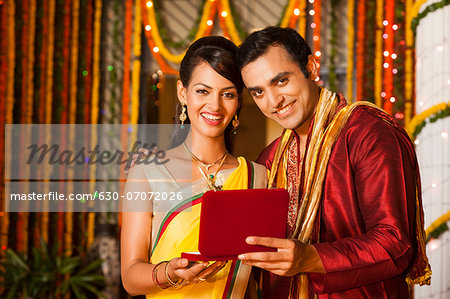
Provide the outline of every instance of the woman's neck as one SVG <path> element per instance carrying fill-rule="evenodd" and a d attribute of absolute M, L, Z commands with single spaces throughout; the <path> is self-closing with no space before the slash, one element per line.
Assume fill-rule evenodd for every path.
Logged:
<path fill-rule="evenodd" d="M 191 152 L 204 163 L 211 163 L 215 161 L 224 155 L 227 150 L 226 149 L 224 136 L 213 138 L 206 136 L 194 133 L 191 131 L 188 135 L 185 142 L 186 145 Z"/>

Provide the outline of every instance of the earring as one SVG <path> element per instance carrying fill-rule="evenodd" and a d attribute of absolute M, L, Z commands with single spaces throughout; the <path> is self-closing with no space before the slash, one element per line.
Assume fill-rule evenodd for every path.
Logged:
<path fill-rule="evenodd" d="M 234 135 L 238 134 L 237 133 L 236 129 L 240 124 L 239 120 L 238 119 L 237 115 L 235 115 L 235 117 L 232 122 L 233 127 L 233 131 L 232 129 Z"/>
<path fill-rule="evenodd" d="M 179 120 L 181 121 L 181 129 L 184 129 L 184 122 L 187 118 L 185 111 L 186 113 L 186 105 L 184 104 L 182 104 L 182 111 L 179 116 Z"/>

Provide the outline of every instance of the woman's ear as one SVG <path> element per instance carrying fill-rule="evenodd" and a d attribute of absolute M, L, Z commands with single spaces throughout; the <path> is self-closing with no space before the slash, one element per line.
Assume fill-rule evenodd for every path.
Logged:
<path fill-rule="evenodd" d="M 178 99 L 181 104 L 182 105 L 186 105 L 186 89 L 180 79 L 179 81 L 178 79 L 177 84 L 177 95 Z"/>
<path fill-rule="evenodd" d="M 317 61 L 314 57 L 313 55 L 309 55 L 308 58 L 308 62 L 306 66 L 307 70 L 310 74 L 311 79 L 314 81 L 316 80 L 316 79 L 319 75 L 319 65 Z"/>

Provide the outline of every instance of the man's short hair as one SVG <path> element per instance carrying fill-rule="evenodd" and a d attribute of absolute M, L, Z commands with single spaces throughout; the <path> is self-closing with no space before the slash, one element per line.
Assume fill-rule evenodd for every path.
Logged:
<path fill-rule="evenodd" d="M 237 63 L 240 70 L 247 65 L 266 53 L 269 47 L 274 46 L 282 46 L 289 54 L 294 62 L 297 62 L 301 70 L 307 79 L 310 75 L 306 67 L 308 62 L 308 58 L 312 53 L 311 49 L 303 38 L 293 29 L 269 26 L 261 30 L 256 31 L 249 35 L 239 48 L 237 54 Z"/>

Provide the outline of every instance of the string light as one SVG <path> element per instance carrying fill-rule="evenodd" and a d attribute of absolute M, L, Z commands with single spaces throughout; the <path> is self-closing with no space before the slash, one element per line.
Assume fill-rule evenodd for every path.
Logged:
<path fill-rule="evenodd" d="M 419 145 L 420 143 L 419 139 L 416 139 L 414 142 L 415 145 Z"/>
<path fill-rule="evenodd" d="M 397 54 L 395 53 L 394 52 L 391 56 L 391 58 L 395 60 L 397 58 Z"/>
<path fill-rule="evenodd" d="M 398 28 L 398 25 L 394 24 L 392 27 L 392 28 L 394 31 L 398 30 L 399 26 Z"/>
<path fill-rule="evenodd" d="M 228 15 L 226 11 L 222 11 L 221 16 L 223 17 L 227 17 L 227 15 Z"/>
<path fill-rule="evenodd" d="M 155 46 L 153 49 L 153 52 L 157 53 L 158 51 L 159 53 L 159 48 Z"/>
<path fill-rule="evenodd" d="M 384 51 L 383 54 L 386 58 L 387 57 L 389 56 L 389 52 L 388 51 Z"/>
<path fill-rule="evenodd" d="M 442 52 L 443 52 L 444 48 L 441 44 L 440 46 L 437 47 L 437 51 Z"/>
<path fill-rule="evenodd" d="M 312 17 L 313 16 L 315 15 L 315 11 L 314 10 L 310 10 L 309 13 Z"/>
<path fill-rule="evenodd" d="M 146 4 L 146 6 L 150 8 L 151 7 L 153 6 L 153 3 L 150 1 L 149 0 Z"/>
<path fill-rule="evenodd" d="M 391 103 L 395 103 L 396 100 L 395 97 L 391 97 L 390 100 Z"/>
<path fill-rule="evenodd" d="M 399 119 L 403 119 L 404 118 L 404 114 L 400 112 L 399 112 L 395 114 L 395 118 Z"/>
<path fill-rule="evenodd" d="M 383 35 L 383 39 L 387 39 L 388 38 L 388 34 L 384 33 Z"/>
<path fill-rule="evenodd" d="M 384 20 L 382 24 L 385 26 L 386 26 L 390 23 L 386 20 Z"/>
<path fill-rule="evenodd" d="M 160 76 L 164 75 L 163 74 L 162 70 L 158 69 L 157 72 L 158 75 Z"/>
<path fill-rule="evenodd" d="M 151 30 L 151 26 L 150 25 L 146 25 L 145 28 L 146 31 L 150 31 Z"/>
<path fill-rule="evenodd" d="M 314 3 L 314 0 L 309 0 L 309 3 L 312 4 Z"/>
<path fill-rule="evenodd" d="M 382 91 L 384 92 L 381 92 L 381 97 L 383 97 L 383 99 L 386 95 L 386 92 Z"/>
<path fill-rule="evenodd" d="M 212 20 L 208 20 L 207 23 L 208 26 L 210 26 L 214 23 L 213 22 Z"/>
<path fill-rule="evenodd" d="M 300 12 L 301 11 L 297 8 L 295 9 L 294 10 L 294 14 L 295 16 L 299 16 Z"/>
<path fill-rule="evenodd" d="M 316 51 L 315 54 L 316 57 L 320 57 L 321 56 L 321 52 L 320 51 Z"/>
<path fill-rule="evenodd" d="M 437 183 L 433 182 L 431 186 L 433 189 L 437 188 Z"/>
<path fill-rule="evenodd" d="M 385 62 L 383 65 L 384 68 L 388 68 L 389 67 L 389 63 Z"/>
<path fill-rule="evenodd" d="M 439 240 L 432 238 L 428 243 L 430 251 L 431 252 L 432 252 L 436 251 L 439 247 Z"/>
<path fill-rule="evenodd" d="M 448 79 L 447 84 L 450 85 L 450 79 Z"/>
<path fill-rule="evenodd" d="M 446 140 L 448 139 L 448 131 L 447 130 L 443 130 L 441 133 L 441 137 Z"/>
<path fill-rule="evenodd" d="M 311 28 L 315 29 L 316 27 L 316 23 L 312 22 L 314 23 L 311 23 L 310 27 L 311 25 Z"/>
<path fill-rule="evenodd" d="M 418 105 L 419 103 L 419 106 L 423 106 L 424 104 L 424 102 L 423 101 L 419 101 Z"/>
<path fill-rule="evenodd" d="M 318 41 L 319 40 L 319 36 L 315 35 L 314 35 L 313 39 L 314 41 Z"/>
<path fill-rule="evenodd" d="M 392 71 L 393 74 L 397 74 L 398 72 L 398 71 L 395 67 Z"/>

